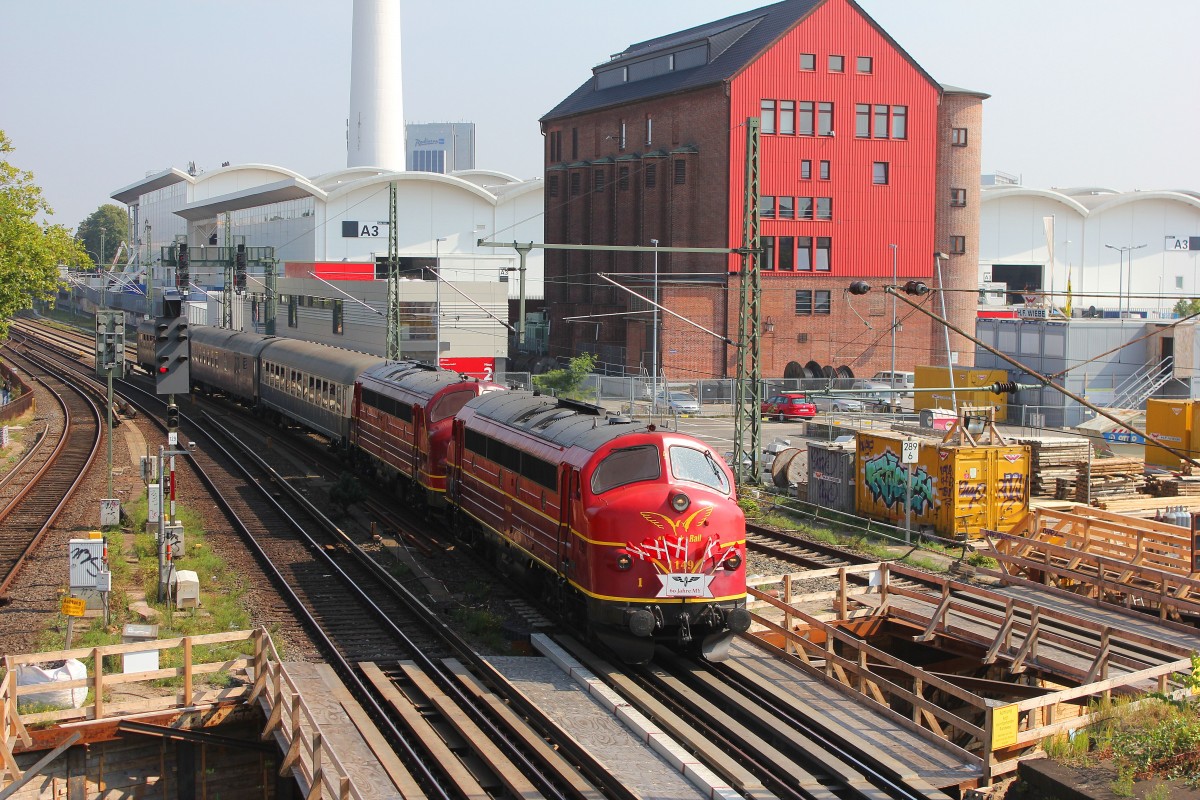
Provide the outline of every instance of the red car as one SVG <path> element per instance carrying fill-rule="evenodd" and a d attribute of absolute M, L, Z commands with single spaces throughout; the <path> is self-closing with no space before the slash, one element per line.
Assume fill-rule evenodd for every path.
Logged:
<path fill-rule="evenodd" d="M 792 419 L 810 419 L 816 416 L 817 409 L 804 392 L 789 392 L 767 398 L 761 405 L 761 415 L 765 417 L 774 417 L 781 421 Z"/>

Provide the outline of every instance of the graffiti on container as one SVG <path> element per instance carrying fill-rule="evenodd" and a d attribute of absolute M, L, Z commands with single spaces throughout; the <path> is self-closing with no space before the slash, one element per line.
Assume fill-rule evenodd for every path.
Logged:
<path fill-rule="evenodd" d="M 897 455 L 889 450 L 879 455 L 864 461 L 864 480 L 875 501 L 882 503 L 890 509 L 896 506 L 903 509 L 905 500 L 908 465 L 902 464 Z M 923 465 L 917 465 L 912 474 L 911 503 L 912 512 L 920 515 L 936 505 L 934 480 Z"/>
<path fill-rule="evenodd" d="M 965 502 L 968 508 L 983 502 L 985 495 L 985 488 L 983 484 L 964 479 L 959 481 L 958 486 L 958 494 L 960 499 Z"/>
<path fill-rule="evenodd" d="M 1022 472 L 1009 472 L 1002 475 L 997 487 L 997 492 L 1000 502 L 1000 511 L 1002 518 L 1024 508 L 1027 493 L 1026 488 L 1026 475 Z"/>

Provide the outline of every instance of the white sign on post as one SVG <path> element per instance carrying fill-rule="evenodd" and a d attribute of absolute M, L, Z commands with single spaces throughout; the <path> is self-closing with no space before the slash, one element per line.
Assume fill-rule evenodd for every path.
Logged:
<path fill-rule="evenodd" d="M 902 444 L 902 456 L 901 463 L 906 464 L 914 464 L 918 462 L 919 454 L 919 442 L 914 440 L 905 440 Z"/>
<path fill-rule="evenodd" d="M 120 521 L 120 499 L 102 499 L 100 502 L 100 523 L 101 527 L 110 527 L 119 525 Z"/>

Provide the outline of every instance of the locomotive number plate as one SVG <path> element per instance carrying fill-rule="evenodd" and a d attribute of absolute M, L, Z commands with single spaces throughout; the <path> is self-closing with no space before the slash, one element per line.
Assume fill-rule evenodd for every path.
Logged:
<path fill-rule="evenodd" d="M 712 597 L 708 587 L 714 576 L 691 573 L 671 573 L 658 576 L 662 583 L 662 589 L 658 596 L 663 597 L 695 597 L 699 598 Z"/>

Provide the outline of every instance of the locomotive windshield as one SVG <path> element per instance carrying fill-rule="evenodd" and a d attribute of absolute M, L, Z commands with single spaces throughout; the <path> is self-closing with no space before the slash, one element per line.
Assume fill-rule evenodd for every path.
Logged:
<path fill-rule="evenodd" d="M 476 396 L 474 390 L 464 390 L 446 394 L 436 402 L 429 412 L 430 422 L 436 422 L 457 414 L 465 404 Z"/>
<path fill-rule="evenodd" d="M 591 491 L 595 494 L 600 494 L 614 488 L 635 482 L 658 479 L 661 474 L 661 458 L 658 448 L 652 445 L 644 445 L 615 450 L 603 459 L 593 472 L 591 480 Z"/>
<path fill-rule="evenodd" d="M 696 482 L 725 493 L 729 491 L 729 482 L 725 471 L 707 450 L 703 451 L 681 446 L 671 446 L 670 451 L 671 467 L 672 475 L 677 479 Z"/>

